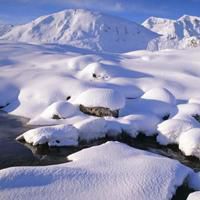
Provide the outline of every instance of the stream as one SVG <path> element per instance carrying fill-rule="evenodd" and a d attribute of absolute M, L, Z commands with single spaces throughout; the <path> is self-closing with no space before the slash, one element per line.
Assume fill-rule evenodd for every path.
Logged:
<path fill-rule="evenodd" d="M 117 138 L 106 138 L 95 141 L 88 143 L 80 143 L 79 147 L 49 147 L 46 145 L 41 145 L 34 147 L 28 144 L 16 141 L 15 138 L 24 132 L 35 127 L 26 125 L 28 121 L 27 119 L 21 117 L 10 115 L 4 112 L 0 112 L 0 145 L 1 149 L 0 160 L 0 169 L 16 166 L 38 166 L 56 164 L 68 162 L 67 156 L 80 150 L 86 148 L 96 145 L 101 144 L 107 141 L 118 141 L 129 145 L 136 148 L 149 151 L 158 154 L 174 159 L 178 160 L 183 164 L 188 166 L 196 171 L 200 171 L 200 162 L 198 158 L 192 157 L 187 157 L 182 154 L 178 149 L 177 145 L 162 146 L 157 143 L 155 137 L 146 137 L 141 134 L 136 138 L 132 138 L 124 134 Z M 187 197 L 191 190 L 185 186 L 181 186 L 178 190 L 173 200 L 183 200 Z"/>

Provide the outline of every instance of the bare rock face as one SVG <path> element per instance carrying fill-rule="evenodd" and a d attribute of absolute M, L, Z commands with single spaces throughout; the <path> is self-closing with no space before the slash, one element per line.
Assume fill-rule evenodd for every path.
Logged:
<path fill-rule="evenodd" d="M 100 117 L 110 116 L 115 117 L 117 118 L 119 115 L 119 110 L 110 110 L 109 108 L 99 107 L 88 107 L 81 105 L 79 107 L 81 112 L 85 113 L 86 114 L 95 116 Z"/>

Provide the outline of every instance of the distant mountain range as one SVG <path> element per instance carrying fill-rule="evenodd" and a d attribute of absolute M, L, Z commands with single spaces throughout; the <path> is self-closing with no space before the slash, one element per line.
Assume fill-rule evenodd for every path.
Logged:
<path fill-rule="evenodd" d="M 143 24 L 145 27 L 161 35 L 161 36 L 151 41 L 148 46 L 148 49 L 153 50 L 165 49 L 170 48 L 174 48 L 181 49 L 189 47 L 195 47 L 200 46 L 200 17 L 184 15 L 177 20 L 173 20 L 161 18 L 151 17 L 146 20 Z"/>
<path fill-rule="evenodd" d="M 3 35 L 0 39 L 32 43 L 55 43 L 66 44 L 74 46 L 79 48 L 83 48 L 97 51 L 114 52 L 124 52 L 143 49 L 146 49 L 149 41 L 157 37 L 159 35 L 138 24 L 124 19 L 123 19 L 106 15 L 100 13 L 87 10 L 77 9 L 70 9 L 49 15 L 40 17 L 33 21 L 29 23 L 22 25 L 15 26 L 11 31 Z"/>
<path fill-rule="evenodd" d="M 125 52 L 146 49 L 155 51 L 156 50 L 172 48 L 180 49 L 200 46 L 200 17 L 191 16 L 185 15 L 177 20 L 175 20 L 153 17 L 148 18 L 142 25 L 123 19 L 87 10 L 79 9 L 71 9 L 40 17 L 26 24 L 13 26 L 11 25 L 0 25 L 0 40 L 5 40 L 17 42 L 38 43 L 55 43 L 71 45 L 72 46 L 96 51 L 111 52 Z"/>

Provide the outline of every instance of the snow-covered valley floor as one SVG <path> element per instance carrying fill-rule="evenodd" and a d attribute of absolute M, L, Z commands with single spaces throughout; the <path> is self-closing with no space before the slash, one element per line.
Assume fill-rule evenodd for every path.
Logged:
<path fill-rule="evenodd" d="M 199 49 L 175 50 L 165 50 L 156 52 L 144 51 L 137 51 L 121 54 L 97 53 L 64 45 L 49 44 L 45 45 L 37 45 L 21 43 L 8 43 L 0 42 L 0 108 L 8 113 L 25 117 L 30 119 L 29 126 L 38 126 L 21 134 L 17 139 L 24 140 L 31 145 L 35 146 L 46 143 L 50 146 L 73 146 L 77 147 L 84 142 L 107 138 L 117 138 L 124 134 L 133 139 L 140 135 L 153 136 L 156 142 L 164 147 L 173 143 L 185 156 L 195 156 L 194 162 L 199 164 L 200 154 L 200 96 L 199 92 L 200 78 L 200 64 Z M 146 151 L 142 151 L 118 142 L 108 142 L 97 146 L 85 149 L 68 156 L 72 162 L 44 167 L 14 167 L 0 170 L 0 199 L 27 199 L 32 195 L 34 199 L 75 199 L 111 199 L 167 200 L 172 198 L 177 188 L 185 182 L 191 189 L 200 190 L 200 180 L 198 172 L 175 160 L 177 158 L 170 159 L 166 158 L 167 154 L 160 152 L 164 157 Z M 119 117 L 95 117 L 83 113 L 78 109 L 81 104 L 88 107 L 108 107 L 112 110 L 119 109 Z"/>

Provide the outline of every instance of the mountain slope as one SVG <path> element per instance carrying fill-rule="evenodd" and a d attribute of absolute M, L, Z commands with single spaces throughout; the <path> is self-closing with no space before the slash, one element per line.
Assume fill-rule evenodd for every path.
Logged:
<path fill-rule="evenodd" d="M 200 45 L 200 17 L 198 17 L 185 15 L 176 20 L 173 20 L 161 18 L 151 17 L 146 20 L 143 24 L 145 27 L 155 32 L 156 32 L 162 36 L 153 40 L 149 43 L 148 48 L 152 50 L 171 48 L 176 48 L 180 49 L 190 47 L 196 47 Z"/>
<path fill-rule="evenodd" d="M 123 52 L 135 50 L 140 49 L 146 49 L 148 42 L 152 39 L 158 36 L 157 34 L 152 32 L 144 27 L 136 23 L 119 18 L 113 17 L 96 12 L 92 12 L 87 10 L 75 9 L 70 9 L 49 15 L 40 17 L 33 21 L 24 25 L 16 26 L 11 31 L 0 38 L 5 40 L 18 41 L 32 43 L 53 43 L 68 44 L 76 47 L 89 49 L 93 50 L 115 52 Z"/>
<path fill-rule="evenodd" d="M 4 35 L 5 34 L 10 31 L 13 27 L 13 25 L 7 24 L 1 24 L 0 22 L 0 36 Z"/>

